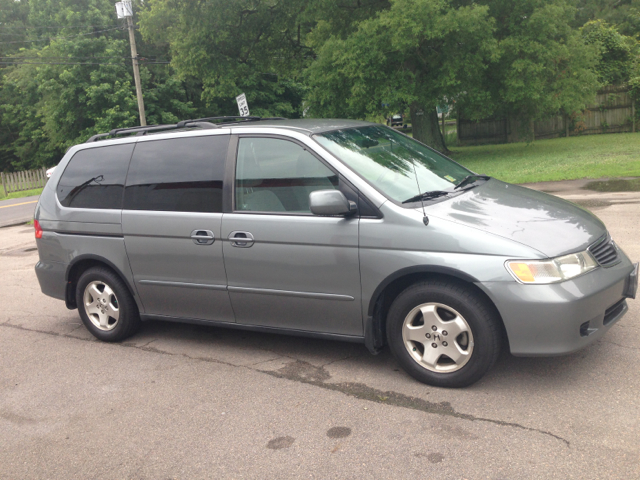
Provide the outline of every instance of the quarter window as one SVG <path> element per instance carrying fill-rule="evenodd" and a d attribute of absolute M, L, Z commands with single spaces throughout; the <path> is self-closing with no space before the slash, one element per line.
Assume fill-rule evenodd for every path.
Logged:
<path fill-rule="evenodd" d="M 69 162 L 59 182 L 56 190 L 59 201 L 63 206 L 73 208 L 112 209 L 121 209 L 125 179 L 127 174 L 127 170 L 133 149 L 133 144 L 127 144 L 85 149 L 76 153 Z"/>
<path fill-rule="evenodd" d="M 131 210 L 176 211 L 183 212 L 222 212 L 222 192 L 226 155 L 229 138 L 226 134 L 213 136 L 195 137 L 141 142 L 136 145 L 126 183 L 124 208 Z"/>
<path fill-rule="evenodd" d="M 339 181 L 337 175 L 303 147 L 289 141 L 271 138 L 241 138 L 239 142 L 236 168 L 235 209 L 241 211 L 310 213 L 309 202 L 309 194 L 316 190 L 337 189 Z"/>

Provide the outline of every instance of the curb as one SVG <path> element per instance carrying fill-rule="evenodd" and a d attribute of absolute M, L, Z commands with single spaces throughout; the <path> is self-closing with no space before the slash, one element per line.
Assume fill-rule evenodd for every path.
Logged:
<path fill-rule="evenodd" d="M 32 221 L 32 216 L 27 216 L 29 217 L 24 217 L 21 219 L 14 219 L 4 224 L 0 224 L 0 228 L 5 228 L 17 226 L 26 225 L 31 219 Z"/>

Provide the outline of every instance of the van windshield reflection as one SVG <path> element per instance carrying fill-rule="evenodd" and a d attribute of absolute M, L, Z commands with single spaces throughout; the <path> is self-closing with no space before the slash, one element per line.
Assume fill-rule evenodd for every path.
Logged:
<path fill-rule="evenodd" d="M 385 126 L 374 125 L 333 131 L 313 136 L 320 144 L 385 195 L 395 201 L 404 203 L 412 199 L 419 201 L 422 197 L 421 192 L 442 191 L 452 189 L 472 172 L 428 147 Z"/>

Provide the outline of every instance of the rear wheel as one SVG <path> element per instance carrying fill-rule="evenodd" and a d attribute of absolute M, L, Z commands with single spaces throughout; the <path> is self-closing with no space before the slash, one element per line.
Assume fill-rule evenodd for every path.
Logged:
<path fill-rule="evenodd" d="M 79 278 L 76 291 L 76 301 L 81 319 L 88 330 L 97 338 L 104 341 L 120 341 L 136 333 L 140 325 L 140 318 L 137 306 L 126 286 L 118 276 L 110 270 L 102 267 L 95 267 L 87 270 Z"/>
<path fill-rule="evenodd" d="M 387 319 L 387 335 L 390 349 L 407 373 L 423 383 L 443 387 L 464 387 L 476 382 L 494 365 L 500 351 L 500 336 L 499 321 L 493 308 L 486 300 L 464 285 L 451 282 L 430 281 L 416 284 L 403 291 L 392 304 Z"/>

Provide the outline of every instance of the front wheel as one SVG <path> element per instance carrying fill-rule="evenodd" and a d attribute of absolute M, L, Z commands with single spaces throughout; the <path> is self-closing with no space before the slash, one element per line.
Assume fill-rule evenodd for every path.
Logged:
<path fill-rule="evenodd" d="M 493 307 L 482 297 L 463 285 L 451 282 L 430 281 L 415 284 L 403 291 L 394 301 L 387 317 L 387 336 L 390 349 L 405 371 L 421 382 L 438 387 L 463 387 L 476 383 L 494 364 L 500 352 L 500 336 L 499 321 Z"/>

